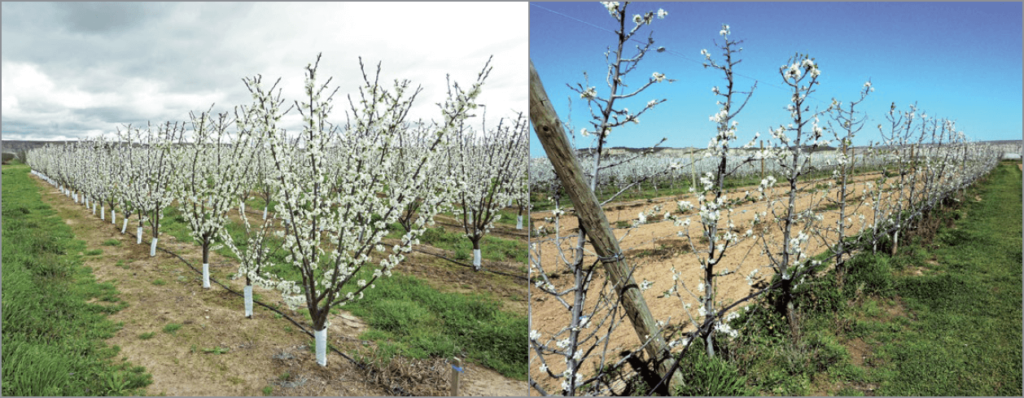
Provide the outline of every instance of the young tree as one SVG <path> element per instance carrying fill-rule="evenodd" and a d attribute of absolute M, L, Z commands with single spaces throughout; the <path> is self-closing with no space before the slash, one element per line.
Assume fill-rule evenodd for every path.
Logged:
<path fill-rule="evenodd" d="M 178 208 L 188 227 L 191 235 L 202 247 L 203 288 L 210 289 L 209 254 L 215 239 L 228 221 L 228 211 L 236 206 L 236 200 L 243 188 L 241 175 L 247 173 L 251 163 L 251 152 L 247 147 L 233 143 L 226 130 L 232 123 L 227 120 L 227 114 L 221 114 L 213 119 L 208 111 L 197 116 L 190 112 L 192 128 L 192 145 L 181 145 L 173 148 L 174 162 L 177 166 L 171 180 L 174 198 L 178 201 Z M 245 218 L 245 214 L 241 212 L 240 217 Z"/>
<path fill-rule="evenodd" d="M 838 192 L 834 200 L 830 195 L 825 200 L 838 208 L 839 216 L 834 227 L 825 227 L 816 233 L 835 258 L 835 270 L 838 289 L 842 289 L 846 272 L 845 260 L 850 254 L 848 249 L 850 245 L 846 240 L 848 234 L 848 229 L 852 227 L 852 219 L 847 215 L 858 214 L 863 201 L 859 201 L 854 208 L 848 209 L 849 203 L 847 199 L 856 194 L 851 186 L 851 178 L 854 174 L 854 157 L 852 144 L 855 136 L 863 127 L 867 117 L 859 116 L 855 109 L 874 89 L 870 81 L 864 84 L 859 99 L 846 104 L 848 108 L 844 110 L 843 103 L 833 99 L 831 108 L 831 118 L 828 123 L 834 138 L 840 145 L 837 149 L 837 167 L 833 170 L 832 179 L 828 184 L 834 184 Z M 823 232 L 835 234 L 829 239 Z M 862 226 L 864 216 L 860 215 Z"/>
<path fill-rule="evenodd" d="M 695 326 L 709 321 L 715 328 L 708 328 L 701 337 L 705 340 L 705 348 L 709 357 L 715 357 L 713 338 L 714 332 L 718 331 L 729 334 L 735 334 L 728 325 L 715 318 L 722 303 L 716 296 L 718 277 L 733 273 L 738 270 L 716 269 L 730 248 L 752 234 L 740 234 L 732 219 L 733 208 L 738 202 L 750 199 L 749 195 L 744 197 L 729 199 L 725 193 L 725 179 L 730 177 L 742 166 L 763 155 L 761 152 L 738 159 L 738 164 L 729 164 L 730 142 L 735 140 L 738 123 L 735 119 L 745 106 L 756 87 L 756 83 L 746 92 L 736 90 L 733 68 L 742 61 L 736 57 L 743 48 L 738 46 L 743 42 L 730 39 L 730 26 L 723 24 L 720 32 L 723 42 L 718 46 L 721 50 L 722 63 L 716 62 L 707 50 L 700 51 L 706 60 L 704 66 L 720 70 L 725 76 L 726 84 L 724 92 L 717 87 L 712 87 L 712 92 L 723 99 L 717 102 L 721 110 L 709 118 L 718 127 L 703 156 L 712 159 L 718 164 L 713 172 L 708 172 L 700 178 L 699 186 L 690 188 L 697 191 L 702 242 L 706 242 L 706 249 L 699 249 L 689 231 L 689 217 L 685 220 L 666 212 L 665 219 L 674 219 L 677 225 L 688 227 L 678 235 L 685 238 L 697 259 L 703 274 L 697 289 L 699 296 L 695 296 L 687 287 L 681 286 L 700 303 L 696 320 L 687 310 L 687 315 Z M 679 298 L 685 309 L 689 306 L 680 294 L 681 272 L 673 270 L 673 286 L 669 292 Z M 682 201 L 678 203 L 680 212 L 688 212 L 693 206 L 688 202 Z M 757 139 L 756 134 L 743 148 L 752 148 Z M 741 104 L 739 97 L 745 94 Z"/>
<path fill-rule="evenodd" d="M 268 143 L 273 166 L 272 179 L 277 195 L 275 213 L 290 224 L 286 234 L 280 230 L 287 261 L 301 272 L 301 285 L 287 287 L 290 304 L 304 299 L 314 324 L 317 363 L 326 367 L 326 323 L 331 309 L 362 297 L 365 289 L 373 287 L 377 278 L 391 275 L 392 270 L 412 248 L 433 214 L 421 214 L 414 229 L 406 233 L 388 254 L 381 241 L 408 203 L 426 193 L 389 191 L 386 185 L 392 162 L 398 154 L 396 136 L 419 90 L 409 93 L 410 81 L 395 81 L 391 91 L 379 83 L 380 66 L 373 81 L 363 72 L 365 85 L 360 91 L 360 99 L 349 98 L 351 113 L 343 130 L 327 121 L 332 108 L 333 92 L 327 92 L 327 83 L 317 84 L 318 55 L 317 63 L 306 66 L 305 100 L 296 104 L 305 124 L 297 142 L 299 148 L 288 146 L 285 132 L 275 125 L 281 114 L 270 98 L 251 78 L 247 81 L 256 101 L 253 106 L 264 115 L 256 129 Z M 456 85 L 452 95 L 442 108 L 444 119 L 431 146 L 418 155 L 420 165 L 411 177 L 413 182 L 426 176 L 424 169 L 436 166 L 436 148 L 458 123 L 468 117 L 490 68 L 489 61 L 473 86 L 464 91 Z M 409 187 L 423 186 L 412 182 Z"/>
<path fill-rule="evenodd" d="M 811 210 L 801 212 L 795 207 L 799 192 L 797 185 L 799 178 L 810 170 L 810 158 L 805 152 L 813 151 L 820 145 L 827 145 L 827 141 L 823 139 L 824 128 L 818 125 L 818 112 L 812 113 L 806 103 L 809 95 L 813 93 L 820 71 L 814 60 L 805 55 L 797 54 L 778 70 L 783 81 L 792 91 L 791 103 L 786 107 L 794 123 L 772 130 L 771 134 L 778 142 L 778 146 L 771 148 L 769 156 L 776 160 L 776 164 L 782 171 L 784 181 L 788 183 L 788 191 L 782 199 L 772 198 L 768 200 L 765 211 L 759 216 L 765 219 L 770 211 L 774 219 L 765 221 L 755 217 L 755 222 L 763 223 L 758 235 L 764 251 L 772 267 L 781 278 L 780 292 L 775 304 L 776 310 L 786 315 L 794 339 L 799 335 L 799 325 L 793 305 L 792 290 L 794 286 L 793 280 L 807 259 L 806 244 L 814 227 L 811 223 L 822 218 Z M 781 234 L 781 242 L 771 242 L 769 229 L 774 226 Z M 767 178 L 759 189 L 768 189 L 774 186 L 775 178 Z M 794 229 L 799 223 L 806 223 L 803 229 L 798 231 Z M 791 139 L 787 132 L 795 133 L 795 137 Z M 777 210 L 774 206 L 781 205 L 786 207 Z"/>
<path fill-rule="evenodd" d="M 520 112 L 513 125 L 507 125 L 502 118 L 496 130 L 479 133 L 460 125 L 456 130 L 455 142 L 448 150 L 449 171 L 454 174 L 453 188 L 454 212 L 456 217 L 462 223 L 465 235 L 473 243 L 473 265 L 478 272 L 481 268 L 480 241 L 501 216 L 499 212 L 517 193 L 517 186 L 522 177 L 518 172 L 524 171 L 523 165 L 526 161 L 528 140 L 526 136 L 528 127 L 525 117 Z"/>
<path fill-rule="evenodd" d="M 418 183 L 422 185 L 410 191 L 426 193 L 412 200 L 403 209 L 397 221 L 407 233 L 415 228 L 415 221 L 424 214 L 434 214 L 439 212 L 440 207 L 447 206 L 446 201 L 450 200 L 450 185 L 456 183 L 449 168 L 443 167 L 434 167 L 424 168 L 421 172 L 425 175 L 420 179 L 409 179 L 420 166 L 418 156 L 428 149 L 436 139 L 437 124 L 420 121 L 399 127 L 396 133 L 397 145 L 395 149 L 398 153 L 392 165 L 393 171 L 387 176 L 390 181 L 388 188 L 392 187 L 397 192 L 410 192 L 409 183 Z M 448 137 L 439 144 L 446 147 L 450 144 Z M 439 153 L 443 150 L 439 148 Z"/>

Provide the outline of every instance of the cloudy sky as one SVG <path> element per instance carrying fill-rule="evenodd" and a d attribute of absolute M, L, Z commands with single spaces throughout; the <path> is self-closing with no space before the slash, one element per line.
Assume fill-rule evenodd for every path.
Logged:
<path fill-rule="evenodd" d="M 702 67 L 701 49 L 708 49 L 721 63 L 720 32 L 723 23 L 731 25 L 731 40 L 743 40 L 742 63 L 735 66 L 737 91 L 747 91 L 757 81 L 757 89 L 738 118 L 737 146 L 744 144 L 757 132 L 766 138 L 768 129 L 792 122 L 785 108 L 793 92 L 784 88 L 778 68 L 797 52 L 811 55 L 820 66 L 820 84 L 811 96 L 811 108 L 825 109 L 833 98 L 845 102 L 857 99 L 863 84 L 870 79 L 876 89 L 857 109 L 865 112 L 870 121 L 854 141 L 857 146 L 880 141 L 877 124 L 888 124 L 885 116 L 893 102 L 904 111 L 915 101 L 923 114 L 955 120 L 958 128 L 974 140 L 1020 140 L 1022 135 L 1022 4 L 1018 2 L 791 2 L 654 2 L 628 4 L 629 15 L 664 9 L 669 15 L 643 27 L 635 38 L 642 45 L 649 35 L 667 51 L 649 53 L 624 81 L 634 89 L 647 81 L 654 71 L 677 81 L 653 86 L 636 97 L 615 103 L 637 111 L 653 98 L 668 100 L 640 117 L 640 124 L 623 126 L 609 135 L 609 146 L 649 147 L 666 136 L 665 147 L 707 146 L 717 127 L 708 118 L 719 111 L 712 86 L 726 87 L 722 71 Z M 537 3 L 530 3 L 530 56 L 561 118 L 572 119 L 576 130 L 589 127 L 590 115 L 585 102 L 565 84 L 585 83 L 583 72 L 589 73 L 589 82 L 603 98 L 607 96 L 605 50 L 616 44 L 615 21 L 600 3 Z M 543 147 L 532 137 L 531 156 L 543 156 Z M 636 43 L 628 43 L 626 50 L 635 49 Z M 574 98 L 569 116 L 569 97 Z"/>
<path fill-rule="evenodd" d="M 122 124 L 187 120 L 189 111 L 204 111 L 216 102 L 214 112 L 224 112 L 252 100 L 241 78 L 262 73 L 266 85 L 280 77 L 284 96 L 290 105 L 302 93 L 304 67 L 322 53 L 319 75 L 333 78 L 331 87 L 339 87 L 333 120 L 344 122 L 348 94 L 356 95 L 362 81 L 358 57 L 362 57 L 371 76 L 378 62 L 382 65 L 381 80 L 407 79 L 423 87 L 409 118 L 440 120 L 437 104 L 446 98 L 446 75 L 468 87 L 491 55 L 493 69 L 479 99 L 487 108 L 488 125 L 496 125 L 497 118 L 527 111 L 527 3 L 5 3 L 2 8 L 2 133 L 5 140 L 62 140 L 109 134 Z M 301 118 L 294 109 L 283 121 L 283 128 L 297 132 Z"/>

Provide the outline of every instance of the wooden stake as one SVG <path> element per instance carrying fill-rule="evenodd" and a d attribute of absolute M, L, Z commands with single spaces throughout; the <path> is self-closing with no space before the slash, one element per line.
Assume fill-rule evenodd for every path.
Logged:
<path fill-rule="evenodd" d="M 603 263 L 609 277 L 618 291 L 624 309 L 636 332 L 640 342 L 651 340 L 646 349 L 649 357 L 654 359 L 658 373 L 664 378 L 672 368 L 670 349 L 651 313 L 639 288 L 630 271 L 630 267 L 623 258 L 618 242 L 611 229 L 608 220 L 595 195 L 587 183 L 579 163 L 572 151 L 565 133 L 531 60 L 530 65 L 530 118 L 536 133 L 565 191 L 573 203 L 582 231 L 588 235 L 594 250 Z M 673 372 L 668 388 L 663 391 L 667 393 L 683 383 L 681 373 Z"/>
<path fill-rule="evenodd" d="M 450 381 L 451 381 L 450 396 L 460 396 L 459 391 L 459 377 L 462 370 L 462 364 L 460 358 L 454 357 L 452 363 L 453 369 L 452 369 Z"/>
<path fill-rule="evenodd" d="M 695 190 L 696 188 L 696 178 L 695 174 L 694 155 L 696 148 L 693 148 L 689 153 L 690 160 L 691 164 L 691 185 Z"/>
<path fill-rule="evenodd" d="M 851 156 L 850 160 L 851 164 L 850 168 L 851 174 L 855 174 L 855 147 L 850 146 L 850 150 L 851 152 Z"/>
<path fill-rule="evenodd" d="M 764 166 L 764 157 L 762 156 L 760 161 L 761 165 L 761 175 L 762 181 L 765 177 Z M 763 140 L 760 140 L 760 148 L 762 152 L 763 156 L 763 152 L 764 147 Z"/>

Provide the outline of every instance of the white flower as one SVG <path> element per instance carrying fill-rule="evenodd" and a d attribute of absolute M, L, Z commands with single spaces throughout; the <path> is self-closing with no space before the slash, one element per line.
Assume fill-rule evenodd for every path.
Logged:
<path fill-rule="evenodd" d="M 643 22 L 643 18 L 641 15 L 637 14 L 633 16 L 633 19 L 634 23 L 639 24 L 640 24 Z"/>
<path fill-rule="evenodd" d="M 580 98 L 590 100 L 596 98 L 597 94 L 596 89 L 595 87 L 591 87 L 587 89 L 587 90 L 580 94 Z"/>
<path fill-rule="evenodd" d="M 611 15 L 615 16 L 615 14 L 618 10 L 619 2 L 612 1 L 610 2 L 601 2 L 605 7 Z"/>
<path fill-rule="evenodd" d="M 581 135 L 584 137 L 588 137 L 590 134 L 585 127 L 580 130 Z"/>
<path fill-rule="evenodd" d="M 659 9 L 657 12 L 657 17 L 660 19 L 664 19 L 664 17 L 668 15 L 668 12 L 660 8 Z"/>
<path fill-rule="evenodd" d="M 652 77 L 655 81 L 660 83 L 661 82 L 665 79 L 666 76 L 663 74 L 656 72 L 655 71 L 652 75 Z"/>
<path fill-rule="evenodd" d="M 541 338 L 541 334 L 539 331 L 535 330 L 531 330 L 529 334 L 529 338 L 534 341 L 538 340 Z"/>
<path fill-rule="evenodd" d="M 800 69 L 798 64 L 794 64 L 789 66 L 789 67 L 785 74 L 786 77 L 791 80 L 797 80 L 801 77 L 802 73 Z"/>

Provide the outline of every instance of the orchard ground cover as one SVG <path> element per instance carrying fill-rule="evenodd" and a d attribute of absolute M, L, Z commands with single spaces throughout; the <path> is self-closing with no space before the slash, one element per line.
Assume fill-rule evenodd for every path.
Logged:
<path fill-rule="evenodd" d="M 929 233 L 913 231 L 895 257 L 860 249 L 850 265 L 851 273 L 841 291 L 836 291 L 834 270 L 823 266 L 814 279 L 797 289 L 803 327 L 799 341 L 792 343 L 784 319 L 767 310 L 741 317 L 731 324 L 740 331 L 740 339 L 715 341 L 720 358 L 708 359 L 699 340 L 689 352 L 683 372 L 690 388 L 675 393 L 690 395 L 1019 395 L 1020 383 L 1020 223 L 1005 214 L 1020 214 L 1020 165 L 1004 163 L 984 182 L 966 192 L 965 207 L 956 211 L 937 210 L 927 218 L 929 223 L 950 224 L 957 218 L 956 227 L 940 230 L 932 240 Z M 623 240 L 623 247 L 635 248 L 627 256 L 640 263 L 634 278 L 656 282 L 644 293 L 655 319 L 667 319 L 679 306 L 662 297 L 658 282 L 671 264 L 686 270 L 686 258 L 680 254 L 681 239 L 669 235 L 670 227 L 661 232 L 657 223 L 642 225 Z M 738 273 L 720 278 L 719 289 L 730 300 L 740 298 L 778 278 L 773 275 L 760 275 L 754 289 L 747 285 L 743 267 Z M 619 221 L 635 221 L 635 214 L 659 203 L 635 202 L 609 204 L 607 214 L 612 225 Z M 559 323 L 555 302 L 534 302 L 534 328 L 550 333 L 543 325 Z M 612 336 L 612 345 L 623 349 L 639 343 L 634 333 L 619 329 Z M 638 377 L 619 384 L 622 393 L 647 392 L 649 380 Z M 757 255 L 741 247 L 732 252 L 744 257 L 731 260 L 758 263 Z M 978 343 L 987 332 L 997 336 L 997 344 L 986 345 Z M 834 212 L 824 212 L 825 223 L 835 222 Z M 941 361 L 933 361 L 933 352 L 947 353 Z M 696 271 L 682 274 L 697 284 Z M 763 306 L 767 299 L 747 303 L 752 307 Z M 693 328 L 683 322 L 668 330 Z M 1001 261 L 989 262 L 985 253 L 991 253 Z M 812 254 L 825 250 L 819 245 L 812 245 Z M 543 217 L 535 212 L 531 221 L 542 222 Z M 879 253 L 888 253 L 889 247 L 881 247 Z M 576 225 L 562 227 L 568 233 Z M 663 198 L 670 203 L 680 198 Z M 617 237 L 628 232 L 620 228 Z"/>
<path fill-rule="evenodd" d="M 700 371 L 689 371 L 690 380 L 704 380 L 699 385 L 729 377 L 742 381 L 729 389 L 683 391 L 691 393 L 739 395 L 794 395 L 897 396 L 942 395 L 969 396 L 1020 395 L 1022 382 L 1021 245 L 1021 163 L 1004 162 L 981 181 L 967 190 L 960 202 L 948 201 L 942 210 L 932 213 L 922 227 L 908 235 L 909 244 L 900 248 L 895 256 L 865 252 L 854 257 L 845 287 L 837 291 L 834 272 L 823 273 L 818 283 L 808 284 L 798 291 L 805 326 L 800 339 L 793 343 L 785 333 L 785 323 L 764 311 L 736 320 L 736 324 L 746 325 L 739 339 L 723 341 L 724 357 L 709 361 L 700 349 L 690 352 Z"/>
<path fill-rule="evenodd" d="M 119 334 L 127 356 L 144 358 L 155 377 L 150 392 L 177 395 L 260 395 L 268 392 L 274 395 L 309 395 L 346 394 L 375 395 L 395 393 L 365 382 L 368 378 L 348 361 L 336 356 L 328 370 L 321 370 L 312 359 L 312 339 L 272 312 L 257 306 L 255 320 L 224 321 L 242 317 L 242 299 L 215 286 L 209 292 L 201 288 L 201 278 L 176 259 L 163 253 L 148 258 L 148 245 L 136 245 L 133 235 L 120 235 L 119 229 L 93 216 L 40 180 L 37 184 L 62 210 L 61 216 L 78 226 L 75 233 L 84 235 L 105 253 L 91 260 L 132 297 L 144 311 L 125 314 L 126 330 Z M 356 358 L 388 369 L 414 363 L 427 356 L 436 363 L 439 352 L 459 350 L 470 359 L 463 379 L 463 392 L 481 395 L 518 395 L 525 391 L 525 383 L 505 377 L 486 367 L 498 369 L 514 377 L 525 378 L 525 366 L 515 367 L 515 359 L 485 351 L 463 341 L 451 342 L 462 335 L 443 328 L 424 328 L 412 336 L 382 333 L 388 319 L 433 320 L 444 311 L 462 310 L 454 298 L 461 297 L 488 319 L 468 316 L 470 330 L 481 330 L 480 325 L 505 329 L 525 335 L 525 302 L 525 291 L 520 280 L 515 290 L 512 282 L 492 281 L 486 275 L 466 269 L 434 268 L 444 260 L 414 254 L 414 260 L 398 268 L 425 279 L 397 275 L 395 280 L 380 281 L 375 293 L 383 292 L 383 283 L 402 285 L 417 284 L 418 288 L 409 290 L 410 296 L 382 300 L 384 307 L 393 308 L 407 300 L 450 302 L 449 308 L 429 308 L 425 318 L 408 317 L 408 311 L 381 311 L 368 302 L 331 313 L 330 344 Z M 165 210 L 164 231 L 170 238 L 160 245 L 198 266 L 200 255 L 172 206 Z M 211 265 L 212 277 L 240 291 L 244 282 L 228 278 L 237 268 L 229 250 L 213 251 Z M 278 293 L 257 288 L 256 299 L 285 309 Z M 445 393 L 437 388 L 447 388 L 446 379 L 424 384 L 419 393 Z M 517 316 L 500 315 L 520 308 L 522 323 L 519 328 L 506 328 Z M 287 314 L 309 326 L 309 319 L 302 309 Z M 437 366 L 436 376 L 448 376 L 448 366 Z M 169 324 L 183 325 L 172 333 L 161 332 Z M 124 241 L 118 246 L 103 245 L 112 238 Z M 155 303 L 176 303 L 154 312 Z M 459 284 L 442 292 L 437 287 L 451 285 L 452 280 Z M 247 214 L 252 222 L 261 218 L 261 214 Z M 178 391 L 182 388 L 202 388 L 195 391 Z M 145 341 L 139 336 L 156 332 Z M 164 285 L 153 285 L 156 280 L 166 281 Z M 202 380 L 183 384 L 180 380 Z M 250 356 L 256 363 L 245 363 Z M 519 295 L 515 300 L 502 299 Z"/>
<path fill-rule="evenodd" d="M 670 271 L 672 267 L 682 272 L 681 281 L 688 286 L 699 285 L 702 273 L 688 251 L 689 244 L 675 233 L 681 229 L 670 221 L 662 221 L 661 214 L 668 211 L 681 217 L 694 216 L 695 210 L 679 215 L 675 203 L 681 200 L 696 202 L 692 194 L 676 195 L 646 200 L 627 200 L 611 202 L 604 206 L 605 212 L 628 261 L 638 264 L 633 276 L 638 283 L 653 283 L 643 294 L 654 319 L 668 320 L 667 330 L 674 333 L 691 331 L 695 328 L 679 310 L 680 302 L 664 293 L 672 286 Z M 732 247 L 729 254 L 719 264 L 724 268 L 737 271 L 716 279 L 718 295 L 723 301 L 730 302 L 744 297 L 768 285 L 775 275 L 760 267 L 769 261 L 760 253 L 756 242 L 746 241 Z M 550 335 L 567 322 L 567 315 L 558 302 L 535 292 L 532 304 L 532 327 L 545 335 Z M 821 225 L 835 224 L 839 211 L 827 209 L 819 191 L 828 180 L 811 180 L 797 185 L 800 194 L 795 204 L 797 209 L 808 209 L 814 202 L 817 214 L 823 217 Z M 861 191 L 867 182 L 876 180 L 881 174 L 868 172 L 851 178 L 851 191 L 857 194 L 847 200 L 850 204 L 847 215 L 851 218 L 853 231 L 858 231 L 862 225 L 870 225 L 874 220 L 871 208 L 865 204 L 861 205 L 857 213 L 850 213 L 857 205 Z M 531 234 L 538 228 L 547 228 L 545 237 L 532 237 L 538 243 L 541 263 L 555 263 L 560 255 L 549 238 L 553 237 L 554 223 L 544 220 L 552 216 L 551 212 L 531 212 Z M 740 204 L 735 207 L 732 219 L 740 229 L 732 232 L 740 234 L 747 229 L 754 214 L 763 210 L 763 201 Z M 612 333 L 609 342 L 611 352 L 632 349 L 641 342 L 630 328 L 620 327 Z M 558 228 L 562 237 L 577 232 L 576 217 L 561 217 Z M 573 283 L 571 275 L 564 275 L 560 272 L 553 272 L 548 274 L 558 291 Z M 633 228 L 639 212 L 646 213 L 658 205 L 663 209 L 646 223 Z M 741 198 L 745 191 L 756 193 L 757 185 L 729 189 L 728 197 Z M 808 254 L 824 252 L 827 248 L 819 241 L 813 240 L 808 243 Z M 596 260 L 593 250 L 588 241 L 583 263 L 588 264 Z M 576 241 L 572 238 L 560 243 L 565 253 Z M 593 283 L 601 283 L 604 279 L 604 271 L 597 271 Z M 580 368 L 585 372 L 593 372 L 593 364 L 585 362 Z M 897 193 L 883 188 L 882 201 Z M 753 269 L 760 269 L 750 285 L 747 279 Z M 561 371 L 556 362 L 548 365 L 557 373 Z M 595 302 L 599 297 L 588 295 L 588 303 Z M 742 312 L 742 305 L 729 312 Z M 866 218 L 860 222 L 857 214 L 863 214 Z M 696 306 L 697 300 L 690 300 L 690 304 Z M 787 192 L 775 192 L 776 197 Z M 694 245 L 707 243 L 694 241 Z M 620 384 L 620 388 L 629 388 L 624 384 Z"/>
<path fill-rule="evenodd" d="M 114 284 L 99 281 L 83 255 L 86 243 L 74 237 L 70 227 L 57 217 L 53 208 L 42 201 L 35 185 L 27 176 L 28 167 L 16 163 L 3 166 L 3 296 L 3 394 L 24 396 L 57 395 L 106 395 L 137 394 L 153 381 L 146 369 L 120 355 L 122 347 L 104 342 L 124 327 L 107 316 L 125 310 L 126 304 Z"/>

